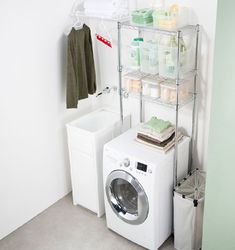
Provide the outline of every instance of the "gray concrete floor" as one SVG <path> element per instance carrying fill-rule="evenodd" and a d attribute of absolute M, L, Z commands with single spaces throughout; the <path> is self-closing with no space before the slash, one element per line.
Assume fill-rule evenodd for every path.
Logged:
<path fill-rule="evenodd" d="M 89 211 L 81 207 L 72 205 L 72 198 L 70 194 L 59 201 L 39 215 L 0 241 L 0 250 L 94 250 L 142 250 L 145 249 L 131 242 L 106 228 L 105 218 L 97 218 L 97 216 Z M 170 238 L 159 250 L 174 250 L 172 238 Z"/>

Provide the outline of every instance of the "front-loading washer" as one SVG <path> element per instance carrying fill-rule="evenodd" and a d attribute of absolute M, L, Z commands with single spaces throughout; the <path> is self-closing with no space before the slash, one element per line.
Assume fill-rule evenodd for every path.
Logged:
<path fill-rule="evenodd" d="M 159 248 L 162 244 L 172 233 L 172 226 L 173 196 L 173 170 L 174 148 L 165 154 L 151 147 L 142 144 L 136 141 L 137 127 L 130 130 L 113 140 L 107 143 L 104 147 L 104 161 L 103 172 L 105 197 L 105 204 L 107 227 L 126 238 L 148 249 L 155 250 Z M 185 136 L 179 144 L 178 153 L 179 159 L 178 166 L 178 177 L 182 178 L 186 175 L 188 167 L 188 156 L 190 139 Z"/>

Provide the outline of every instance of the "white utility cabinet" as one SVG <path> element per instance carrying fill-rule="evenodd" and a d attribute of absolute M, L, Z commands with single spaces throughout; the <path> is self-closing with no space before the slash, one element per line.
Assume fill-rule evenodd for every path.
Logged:
<path fill-rule="evenodd" d="M 81 117 L 67 124 L 68 145 L 69 151 L 72 186 L 73 200 L 73 205 L 80 205 L 96 213 L 100 217 L 104 214 L 105 210 L 104 211 L 103 177 L 103 145 L 131 127 L 131 122 L 130 115 L 124 116 L 124 121 L 123 126 L 120 120 L 120 114 L 108 109 L 102 108 Z"/>

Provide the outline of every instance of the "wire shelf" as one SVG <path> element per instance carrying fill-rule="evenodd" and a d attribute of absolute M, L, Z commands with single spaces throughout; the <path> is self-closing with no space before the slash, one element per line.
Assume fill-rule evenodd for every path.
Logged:
<path fill-rule="evenodd" d="M 149 96 L 141 95 L 140 93 L 136 93 L 128 92 L 128 96 L 131 98 L 134 98 L 140 100 L 142 99 L 145 102 L 154 103 L 171 109 L 176 110 L 177 104 L 175 103 L 167 103 L 161 100 L 161 98 L 154 98 Z M 193 102 L 193 101 L 197 94 L 189 93 L 188 98 L 183 101 L 181 101 L 179 102 L 179 106 L 178 108 L 180 109 L 189 104 Z"/>
<path fill-rule="evenodd" d="M 148 77 L 159 80 L 163 82 L 171 80 L 172 81 L 176 81 L 177 79 L 164 78 L 160 76 L 158 75 L 160 74 L 151 74 L 145 73 L 140 70 L 135 70 L 130 67 L 126 66 L 122 66 L 123 73 L 126 74 L 133 73 L 133 74 L 141 76 L 141 78 Z M 192 70 L 184 73 L 182 73 L 182 77 L 180 77 L 179 81 L 179 85 L 180 84 L 186 80 L 188 80 L 194 78 L 196 75 L 197 77 L 197 70 Z"/>
<path fill-rule="evenodd" d="M 184 26 L 180 28 L 172 30 L 164 29 L 159 28 L 152 25 L 143 25 L 135 24 L 130 21 L 125 20 L 121 22 L 120 23 L 121 27 L 123 28 L 137 30 L 146 31 L 150 31 L 164 34 L 171 35 L 177 35 L 178 32 L 180 32 L 184 34 L 192 33 L 193 32 L 197 32 L 198 26 L 196 25 L 190 25 Z"/>

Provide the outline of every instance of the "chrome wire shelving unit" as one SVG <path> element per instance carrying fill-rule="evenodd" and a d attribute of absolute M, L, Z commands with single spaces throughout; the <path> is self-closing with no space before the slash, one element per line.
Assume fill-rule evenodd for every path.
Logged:
<path fill-rule="evenodd" d="M 120 111 L 120 119 L 123 123 L 124 118 L 123 105 L 123 98 L 128 96 L 139 99 L 140 111 L 140 122 L 143 122 L 143 102 L 155 103 L 162 106 L 175 110 L 175 138 L 179 137 L 178 136 L 179 130 L 179 110 L 184 106 L 190 103 L 193 103 L 192 113 L 191 148 L 190 157 L 189 170 L 191 170 L 193 162 L 194 141 L 196 132 L 195 130 L 196 114 L 197 83 L 198 77 L 198 57 L 199 43 L 200 25 L 188 25 L 183 27 L 179 29 L 172 30 L 162 29 L 157 28 L 153 26 L 146 26 L 134 24 L 129 21 L 127 17 L 121 19 L 115 18 L 105 18 L 94 16 L 90 16 L 82 12 L 77 12 L 77 15 L 82 18 L 86 18 L 95 19 L 117 23 L 118 47 L 117 45 L 118 53 L 118 64 L 119 84 L 118 88 Z M 138 31 L 138 37 L 142 37 L 143 32 L 146 31 L 156 33 L 160 35 L 165 35 L 176 36 L 177 42 L 177 61 L 176 66 L 177 76 L 174 80 L 176 85 L 176 103 L 166 103 L 162 101 L 158 98 L 154 98 L 148 97 L 143 95 L 142 90 L 140 94 L 128 93 L 125 92 L 123 86 L 123 72 L 128 71 L 134 71 L 122 64 L 122 30 L 124 29 L 134 30 Z M 194 68 L 190 71 L 184 73 L 183 79 L 180 74 L 180 41 L 184 35 L 189 35 L 194 33 L 196 37 L 195 42 L 195 49 Z M 179 97 L 179 88 L 182 80 L 189 79 L 193 79 L 193 91 L 189 93 L 188 98 L 185 100 L 180 102 Z M 178 153 L 178 140 L 175 140 L 174 167 L 174 187 L 177 183 Z M 160 79 L 165 81 L 170 79 Z M 148 76 L 148 73 L 143 75 Z M 144 74 L 143 73 L 139 71 L 140 74 Z"/>
<path fill-rule="evenodd" d="M 143 86 L 141 86 L 141 90 L 139 94 L 128 93 L 130 97 L 137 98 L 139 99 L 140 111 L 140 122 L 143 122 L 143 102 L 150 102 L 167 107 L 171 108 L 175 110 L 175 138 L 178 138 L 179 130 L 179 110 L 184 106 L 190 103 L 193 103 L 192 116 L 192 125 L 190 155 L 189 170 L 192 168 L 193 160 L 194 143 L 195 135 L 196 107 L 197 88 L 198 68 L 198 59 L 199 41 L 200 25 L 190 25 L 174 30 L 170 30 L 160 29 L 153 26 L 147 26 L 137 25 L 125 20 L 117 22 L 118 42 L 118 62 L 119 84 L 120 112 L 120 118 L 123 122 L 123 99 L 124 95 L 123 86 L 123 72 L 129 71 L 128 67 L 122 64 L 122 29 L 129 29 L 138 31 L 138 37 L 142 37 L 143 32 L 146 31 L 157 33 L 160 35 L 168 35 L 176 37 L 177 47 L 176 75 L 176 77 L 174 80 L 176 85 L 176 103 L 166 103 L 162 101 L 158 98 L 153 98 L 144 96 L 142 92 Z M 180 72 L 181 68 L 180 63 L 180 48 L 181 40 L 184 35 L 189 35 L 194 33 L 195 37 L 195 44 L 194 48 L 195 48 L 194 68 L 190 71 L 185 74 L 183 78 L 181 77 Z M 190 77 L 193 81 L 193 90 L 189 94 L 187 99 L 180 103 L 179 90 L 181 81 L 186 79 Z M 178 141 L 179 140 L 175 139 L 174 166 L 174 187 L 177 183 L 178 155 Z M 143 73 L 139 71 L 140 75 Z M 168 79 L 162 79 L 165 80 L 170 80 Z M 126 92 L 125 95 L 126 98 Z"/>

